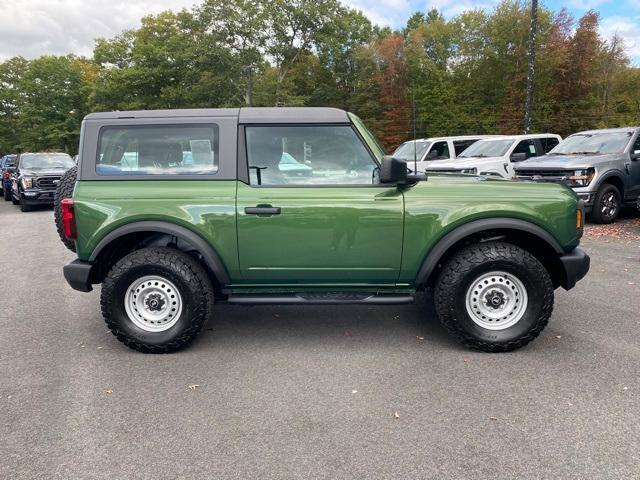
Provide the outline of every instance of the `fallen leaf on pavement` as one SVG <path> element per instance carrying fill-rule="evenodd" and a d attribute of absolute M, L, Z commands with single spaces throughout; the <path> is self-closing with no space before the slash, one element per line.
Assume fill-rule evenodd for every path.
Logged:
<path fill-rule="evenodd" d="M 358 393 L 358 390 L 353 389 L 351 393 L 354 394 Z"/>
<path fill-rule="evenodd" d="M 416 336 L 416 337 L 419 341 L 423 341 L 425 338 L 426 337 L 420 336 Z"/>
<path fill-rule="evenodd" d="M 493 416 L 489 417 L 491 419 L 489 420 L 496 421 L 499 419 L 497 417 Z"/>
<path fill-rule="evenodd" d="M 105 390 L 105 393 L 108 394 L 108 395 L 113 393 L 113 391 L 114 390 L 109 389 Z"/>
<path fill-rule="evenodd" d="M 194 385 L 190 385 L 187 387 L 191 390 L 195 390 L 201 386 L 198 384 L 192 384 Z"/>
<path fill-rule="evenodd" d="M 394 413 L 394 417 L 395 419 L 399 419 L 400 417 L 400 416 L 397 411 L 395 412 Z"/>

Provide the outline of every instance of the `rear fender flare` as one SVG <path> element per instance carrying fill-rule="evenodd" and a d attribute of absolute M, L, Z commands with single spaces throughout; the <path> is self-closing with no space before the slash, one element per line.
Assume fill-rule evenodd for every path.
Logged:
<path fill-rule="evenodd" d="M 220 284 L 227 284 L 231 282 L 227 271 L 221 259 L 213 247 L 205 240 L 200 235 L 189 229 L 169 222 L 155 221 L 142 221 L 125 225 L 115 229 L 106 235 L 98 244 L 94 249 L 89 259 L 90 262 L 94 262 L 105 248 L 112 242 L 125 235 L 138 232 L 154 232 L 172 235 L 192 245 L 202 256 L 206 264 L 211 270 Z"/>

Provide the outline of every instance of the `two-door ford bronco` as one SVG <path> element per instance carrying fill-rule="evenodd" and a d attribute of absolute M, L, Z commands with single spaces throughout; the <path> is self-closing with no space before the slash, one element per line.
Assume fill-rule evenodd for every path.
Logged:
<path fill-rule="evenodd" d="M 125 345 L 144 352 L 161 353 L 181 349 L 195 338 L 219 301 L 240 304 L 400 304 L 412 302 L 417 291 L 431 288 L 440 320 L 449 332 L 469 347 L 491 352 L 512 350 L 527 344 L 544 329 L 552 313 L 555 287 L 572 288 L 589 270 L 589 258 L 578 246 L 583 230 L 583 207 L 573 190 L 554 183 L 517 182 L 471 175 L 409 175 L 404 161 L 388 157 L 357 116 L 332 108 L 243 108 L 96 113 L 88 115 L 82 123 L 79 165 L 60 181 L 56 214 L 66 242 L 80 257 L 64 267 L 65 278 L 75 290 L 90 291 L 93 284 L 102 284 L 101 307 L 108 327 Z"/>

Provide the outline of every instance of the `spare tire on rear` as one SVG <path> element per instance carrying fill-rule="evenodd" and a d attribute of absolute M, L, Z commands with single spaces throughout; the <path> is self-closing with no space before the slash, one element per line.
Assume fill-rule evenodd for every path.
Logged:
<path fill-rule="evenodd" d="M 77 167 L 75 166 L 66 171 L 61 178 L 56 190 L 54 200 L 54 217 L 57 231 L 61 240 L 68 249 L 74 252 L 76 251 L 75 242 L 66 238 L 63 230 L 61 206 L 61 201 L 66 198 L 72 198 L 74 188 L 77 177 Z"/>

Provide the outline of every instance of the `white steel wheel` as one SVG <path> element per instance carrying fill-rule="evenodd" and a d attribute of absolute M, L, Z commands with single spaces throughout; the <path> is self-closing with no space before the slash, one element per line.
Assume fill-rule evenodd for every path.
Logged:
<path fill-rule="evenodd" d="M 472 282 L 466 293 L 466 309 L 472 321 L 480 327 L 490 330 L 504 330 L 514 325 L 521 320 L 526 311 L 528 303 L 528 297 L 526 289 L 521 281 L 514 275 L 501 271 L 494 271 L 482 275 Z"/>
<path fill-rule="evenodd" d="M 140 278 L 133 282 L 128 288 L 125 294 L 125 308 L 128 318 L 139 328 L 148 332 L 163 332 L 175 325 L 182 313 L 183 303 L 180 293 L 173 283 L 162 277 L 155 275 Z"/>

